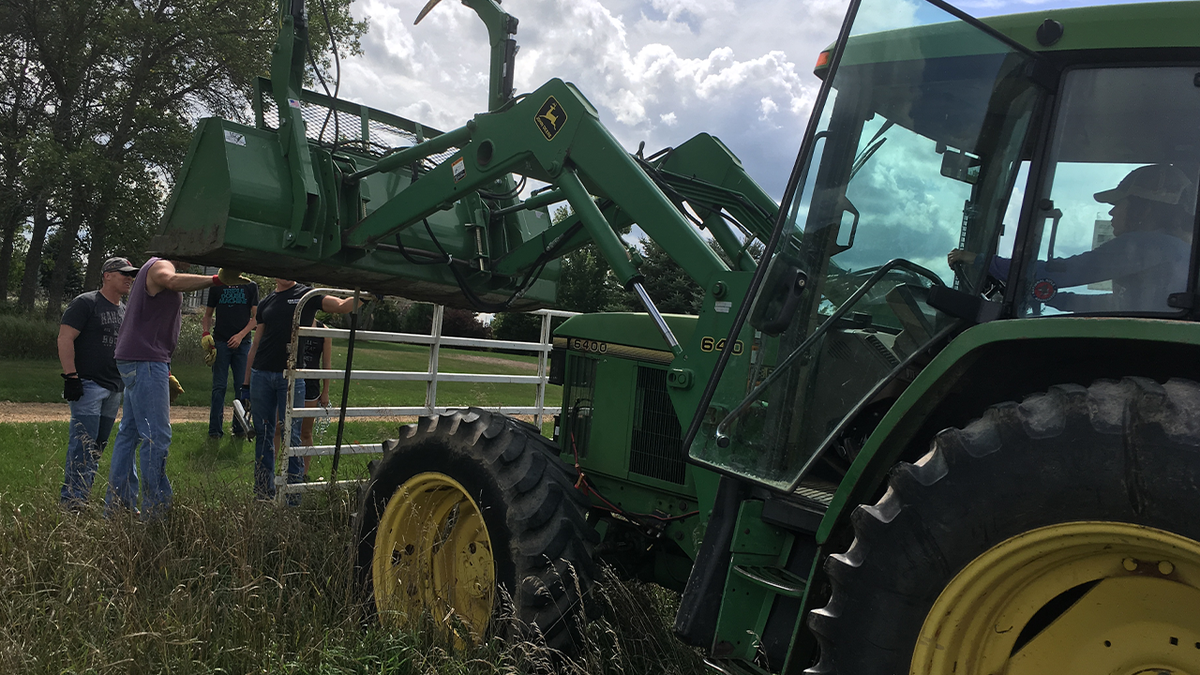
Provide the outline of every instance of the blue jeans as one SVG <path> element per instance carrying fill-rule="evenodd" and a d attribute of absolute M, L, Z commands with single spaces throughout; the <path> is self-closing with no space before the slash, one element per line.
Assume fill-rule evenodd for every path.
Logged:
<path fill-rule="evenodd" d="M 284 373 L 251 369 L 251 416 L 256 436 L 255 443 L 254 495 L 259 499 L 273 499 L 277 490 L 274 483 L 275 459 L 274 436 L 276 427 L 285 417 L 288 381 Z M 303 462 L 301 457 L 292 456 L 288 458 L 287 473 L 287 483 L 301 482 L 303 478 Z M 305 383 L 297 381 L 293 398 L 293 409 L 304 409 Z M 300 446 L 301 419 L 294 418 L 291 425 L 290 446 Z M 289 495 L 289 504 L 297 504 L 299 495 Z"/>
<path fill-rule="evenodd" d="M 139 461 L 142 513 L 148 517 L 160 516 L 169 508 L 172 498 L 172 491 L 165 469 L 172 433 L 169 417 L 169 368 L 167 363 L 117 360 L 117 366 L 125 385 L 123 415 L 113 447 L 108 490 L 106 497 L 106 510 L 110 513 L 119 508 L 136 508 L 139 484 L 134 471 L 134 454 L 139 451 Z"/>
<path fill-rule="evenodd" d="M 233 373 L 235 399 L 244 380 L 247 357 L 251 346 L 251 339 L 243 339 L 237 349 L 230 349 L 226 342 L 217 342 L 213 367 L 212 388 L 208 436 L 223 436 L 223 414 L 230 368 Z M 234 418 L 231 429 L 236 436 L 246 433 Z"/>
<path fill-rule="evenodd" d="M 83 394 L 80 400 L 69 402 L 71 417 L 64 480 L 61 492 L 61 501 L 66 507 L 77 508 L 88 501 L 98 467 L 99 459 L 106 444 L 122 401 L 122 392 L 112 391 L 90 380 L 82 379 Z"/>

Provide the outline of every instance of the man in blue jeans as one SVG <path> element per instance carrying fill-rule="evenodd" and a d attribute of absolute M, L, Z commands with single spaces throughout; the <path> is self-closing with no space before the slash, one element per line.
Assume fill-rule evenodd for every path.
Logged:
<path fill-rule="evenodd" d="M 256 436 L 254 479 L 254 495 L 259 500 L 271 500 L 277 495 L 274 479 L 277 425 L 285 418 L 288 382 L 286 375 L 288 353 L 296 312 L 300 311 L 300 325 L 311 326 L 318 308 L 330 313 L 346 314 L 354 309 L 354 299 L 315 295 L 299 308 L 300 300 L 311 288 L 291 280 L 277 279 L 275 291 L 263 298 L 258 307 L 256 333 L 250 353 L 250 365 L 246 368 L 244 384 L 250 388 L 251 416 Z M 294 456 L 288 458 L 287 483 L 301 482 L 304 470 L 302 458 Z M 297 380 L 293 397 L 293 408 L 305 408 L 304 380 Z M 300 445 L 301 418 L 292 420 L 289 445 L 293 447 Z M 299 500 L 293 499 L 288 502 L 295 505 Z"/>
<path fill-rule="evenodd" d="M 99 290 L 83 293 L 72 300 L 62 317 L 57 343 L 64 384 L 63 397 L 69 402 L 71 417 L 64 481 L 61 491 L 61 504 L 70 511 L 78 511 L 88 500 L 102 451 L 106 444 L 121 404 L 123 385 L 114 358 L 115 341 L 126 310 L 122 298 L 129 293 L 137 269 L 125 258 L 114 257 L 106 260 L 102 267 L 102 284 Z"/>
<path fill-rule="evenodd" d="M 220 439 L 223 435 L 223 412 L 230 370 L 232 371 L 236 389 L 244 373 L 251 344 L 249 336 L 256 326 L 255 316 L 258 303 L 258 286 L 252 282 L 247 284 L 211 288 L 208 293 L 205 311 L 201 322 L 202 328 L 201 346 L 205 351 L 206 362 L 212 367 L 212 391 L 208 434 L 210 439 Z M 233 436 L 243 437 L 246 433 L 235 417 L 232 423 Z M 216 318 L 214 327 L 212 319 L 215 311 Z"/>
<path fill-rule="evenodd" d="M 125 388 L 122 419 L 113 445 L 106 510 L 110 515 L 120 508 L 137 509 L 139 486 L 141 493 L 141 514 L 147 518 L 163 517 L 170 506 L 173 494 L 166 472 L 166 462 L 172 435 L 169 416 L 170 396 L 170 360 L 178 342 L 181 321 L 182 293 L 217 286 L 248 283 L 236 272 L 223 270 L 217 275 L 199 275 L 182 273 L 189 263 L 152 257 L 138 270 L 131 289 L 125 318 L 118 333 L 114 357 Z M 132 481 L 134 453 L 138 452 L 140 480 Z"/>

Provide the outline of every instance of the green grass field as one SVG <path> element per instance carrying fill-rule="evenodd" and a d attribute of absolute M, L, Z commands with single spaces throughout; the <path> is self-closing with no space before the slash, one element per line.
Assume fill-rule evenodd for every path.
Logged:
<path fill-rule="evenodd" d="M 6 376 L 0 379 L 0 400 L 24 402 L 61 402 L 62 382 L 58 375 L 61 369 L 57 361 L 39 360 L 2 361 Z M 439 383 L 437 404 L 449 407 L 470 406 L 533 405 L 535 394 L 534 385 L 505 384 Z M 536 357 L 442 348 L 439 355 L 439 371 L 449 373 L 478 373 L 536 375 Z M 422 346 L 378 343 L 360 343 L 355 346 L 354 369 L 359 370 L 382 370 L 424 372 L 428 370 L 428 348 Z M 350 406 L 424 405 L 426 386 L 424 382 L 372 381 L 355 380 L 351 384 L 349 402 Z M 186 406 L 209 406 L 212 379 L 211 370 L 202 364 L 183 364 L 173 366 L 173 372 L 185 390 L 175 404 Z M 346 352 L 345 340 L 335 340 L 332 363 L 335 369 L 344 369 Z M 553 406 L 561 399 L 561 386 L 547 386 L 546 401 Z M 342 381 L 330 381 L 331 402 L 341 403 Z M 231 403 L 235 393 L 231 379 L 227 393 L 227 403 Z"/>
<path fill-rule="evenodd" d="M 34 422 L 15 424 L 0 424 L 0 451 L 5 459 L 0 464 L 0 485 L 5 493 L 16 499 L 35 499 L 37 495 L 52 493 L 57 495 L 62 482 L 68 433 L 68 422 Z M 209 443 L 206 423 L 172 424 L 173 437 L 167 464 L 167 474 L 176 489 L 199 486 L 249 495 L 252 486 L 253 442 L 234 439 L 228 435 L 218 444 Z M 349 422 L 343 436 L 344 445 L 379 443 L 383 438 L 395 436 L 398 424 L 389 422 Z M 375 455 L 344 455 L 339 462 L 339 479 L 366 478 L 366 464 Z M 92 493 L 94 500 L 102 499 L 106 490 L 109 453 L 105 451 Z M 315 457 L 309 471 L 312 479 L 329 478 L 332 461 L 330 457 Z M 333 444 L 335 429 L 334 424 L 324 434 L 313 437 L 317 444 Z"/>
<path fill-rule="evenodd" d="M 559 672 L 569 675 L 632 673 L 692 674 L 704 672 L 699 653 L 679 643 L 669 631 L 678 598 L 657 586 L 619 580 L 609 574 L 592 592 L 601 617 L 588 625 L 578 654 L 568 660 L 533 641 L 492 638 L 478 646 L 457 646 L 434 628 L 414 634 L 382 629 L 372 620 L 352 581 L 350 516 L 354 508 L 354 493 L 334 491 L 306 495 L 299 509 L 256 503 L 251 498 L 253 444 L 228 437 L 215 445 L 208 441 L 206 423 L 175 423 L 167 470 L 175 491 L 175 502 L 165 521 L 145 523 L 127 516 L 104 518 L 101 505 L 107 482 L 108 454 L 102 460 L 88 509 L 70 516 L 58 507 L 69 424 L 62 422 L 0 423 L 0 672 L 49 674 L 234 673 L 482 675 Z M 62 402 L 58 363 L 50 361 L 1 361 L 0 401 Z M 447 384 L 439 386 L 439 405 L 532 405 L 533 386 Z M 537 372 L 533 358 L 443 350 L 439 365 L 446 372 Z M 421 347 L 374 345 L 356 347 L 355 366 L 361 369 L 426 370 L 427 351 Z M 350 394 L 350 405 L 422 405 L 424 383 L 354 382 Z M 178 404 L 207 407 L 210 376 L 206 367 L 183 365 L 175 370 L 187 390 Z M 344 443 L 373 443 L 395 434 L 395 422 L 353 421 L 345 426 Z M 347 455 L 339 466 L 339 478 L 363 478 L 370 455 Z M 312 477 L 329 477 L 330 458 L 317 458 L 309 472 Z M 336 426 L 331 424 L 314 442 L 332 444 Z M 560 389 L 552 387 L 546 402 L 556 403 Z"/>

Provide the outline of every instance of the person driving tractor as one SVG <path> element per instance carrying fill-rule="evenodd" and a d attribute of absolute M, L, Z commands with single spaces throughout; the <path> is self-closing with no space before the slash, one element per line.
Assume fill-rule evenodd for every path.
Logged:
<path fill-rule="evenodd" d="M 1153 164 L 1134 169 L 1114 188 L 1095 193 L 1098 202 L 1114 205 L 1110 211 L 1113 238 L 1091 250 L 1073 256 L 1037 262 L 1033 292 L 1037 299 L 1056 309 L 1073 312 L 1093 312 L 1123 310 L 1169 311 L 1168 296 L 1186 287 L 1196 199 L 1195 186 L 1183 171 L 1173 165 Z M 1112 292 L 1100 294 L 1060 293 L 1058 289 L 1082 286 L 1112 279 Z M 1001 280 L 1008 278 L 1011 259 L 995 256 L 989 266 L 989 275 Z M 978 255 L 956 248 L 948 253 L 947 262 L 952 267 L 959 263 L 976 264 Z"/>

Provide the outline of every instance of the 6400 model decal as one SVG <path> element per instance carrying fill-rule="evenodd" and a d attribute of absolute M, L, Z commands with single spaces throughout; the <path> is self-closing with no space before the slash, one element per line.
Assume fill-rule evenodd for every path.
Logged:
<path fill-rule="evenodd" d="M 570 349 L 576 351 L 604 354 L 608 352 L 609 346 L 607 342 L 577 338 L 569 338 L 568 343 Z"/>

